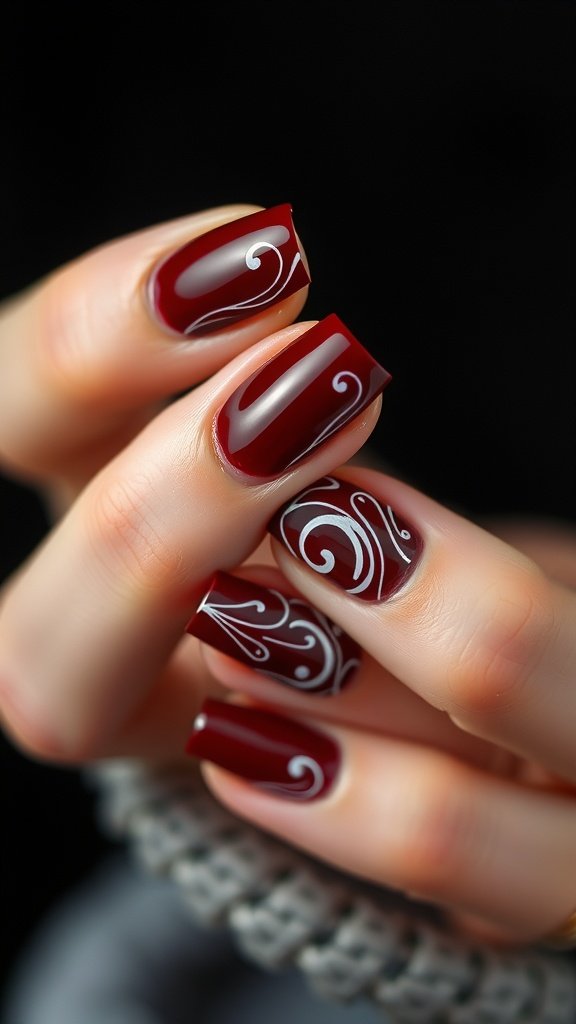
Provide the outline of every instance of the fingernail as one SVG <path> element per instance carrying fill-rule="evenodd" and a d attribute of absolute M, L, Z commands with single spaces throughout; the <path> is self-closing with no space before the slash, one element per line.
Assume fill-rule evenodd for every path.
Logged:
<path fill-rule="evenodd" d="M 238 660 L 277 682 L 307 693 L 328 695 L 337 693 L 345 686 L 360 663 L 360 649 L 356 642 L 330 620 L 303 600 L 219 571 L 213 578 L 210 588 L 187 627 L 187 631 L 218 650 Z"/>
<path fill-rule="evenodd" d="M 168 327 L 184 335 L 198 337 L 222 330 L 240 320 L 252 317 L 284 299 L 309 283 L 310 278 L 302 259 L 292 220 L 290 204 L 283 204 L 227 223 L 196 238 L 164 259 L 153 271 L 149 284 L 150 302 L 159 320 Z"/>
<path fill-rule="evenodd" d="M 251 477 L 271 477 L 286 471 L 312 452 L 355 417 L 381 393 L 391 377 L 356 339 L 336 315 L 332 314 L 305 333 L 252 374 L 229 398 L 217 416 L 215 427 L 216 440 L 224 459 L 234 468 Z"/>
<path fill-rule="evenodd" d="M 293 720 L 258 709 L 210 700 L 204 702 L 186 746 L 187 753 L 202 760 L 207 760 L 254 783 L 257 787 L 295 800 L 312 800 L 325 795 L 334 783 L 340 764 L 339 748 L 327 735 Z"/>
<path fill-rule="evenodd" d="M 423 541 L 418 532 L 395 512 L 392 508 L 361 488 L 343 480 L 325 477 L 303 491 L 277 512 L 269 525 L 269 530 L 295 557 L 351 595 L 365 601 L 378 602 L 388 599 L 404 585 L 418 564 L 423 548 Z"/>

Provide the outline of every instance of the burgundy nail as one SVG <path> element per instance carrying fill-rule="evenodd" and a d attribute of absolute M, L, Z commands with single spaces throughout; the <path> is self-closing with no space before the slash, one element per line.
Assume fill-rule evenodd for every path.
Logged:
<path fill-rule="evenodd" d="M 340 763 L 339 749 L 334 741 L 325 734 L 291 719 L 258 709 L 226 703 L 210 699 L 204 702 L 186 746 L 187 753 L 202 760 L 208 760 L 254 783 L 259 788 L 297 800 L 311 800 L 324 795 L 334 782 Z"/>
<path fill-rule="evenodd" d="M 316 694 L 335 694 L 341 690 L 360 663 L 360 649 L 356 642 L 330 620 L 304 600 L 219 571 L 213 578 L 210 588 L 187 627 L 187 631 L 213 647 L 233 657 L 268 677 L 298 690 Z"/>
<path fill-rule="evenodd" d="M 332 314 L 313 327 L 253 373 L 229 398 L 217 416 L 215 427 L 217 442 L 225 459 L 242 473 L 257 477 L 271 477 L 284 472 L 313 451 L 368 406 L 392 378 L 355 338 L 336 315 Z"/>
<path fill-rule="evenodd" d="M 366 601 L 383 601 L 397 592 L 414 571 L 423 549 L 422 537 L 388 505 L 354 484 L 331 477 L 325 477 L 304 490 L 275 514 L 268 529 L 294 556 L 353 596 Z"/>
<path fill-rule="evenodd" d="M 255 315 L 286 298 L 309 283 L 310 278 L 302 259 L 292 220 L 290 205 L 284 204 L 227 223 L 200 236 L 167 257 L 153 272 L 149 286 L 150 301 L 160 321 L 181 334 L 197 337 L 222 330 L 238 321 Z"/>

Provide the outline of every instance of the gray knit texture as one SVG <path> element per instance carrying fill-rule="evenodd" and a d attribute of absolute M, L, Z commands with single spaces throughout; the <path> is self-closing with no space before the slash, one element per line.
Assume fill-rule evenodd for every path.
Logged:
<path fill-rule="evenodd" d="M 299 967 L 314 991 L 329 1000 L 341 1002 L 368 997 L 398 1024 L 576 1024 L 576 959 L 571 955 L 538 949 L 501 950 L 454 935 L 417 904 L 381 898 L 350 877 L 339 874 L 235 817 L 214 799 L 190 764 L 153 764 L 131 760 L 102 762 L 86 770 L 87 781 L 98 790 L 100 825 L 111 837 L 125 841 L 144 871 L 172 879 L 196 921 L 229 926 L 243 955 L 263 968 Z"/>

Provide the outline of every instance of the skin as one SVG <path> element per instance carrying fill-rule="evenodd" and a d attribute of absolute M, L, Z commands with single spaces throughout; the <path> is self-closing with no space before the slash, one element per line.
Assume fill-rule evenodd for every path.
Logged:
<path fill-rule="evenodd" d="M 203 766 L 209 786 L 233 811 L 351 873 L 441 904 L 461 928 L 501 941 L 531 942 L 556 929 L 576 906 L 576 750 L 573 740 L 576 701 L 573 674 L 576 652 L 576 535 L 565 525 L 505 522 L 485 531 L 401 482 L 375 470 L 346 465 L 365 444 L 378 418 L 379 400 L 302 464 L 274 481 L 248 484 L 224 468 L 210 439 L 213 417 L 239 382 L 311 325 L 294 323 L 307 297 L 305 289 L 261 314 L 200 342 L 177 339 L 157 324 L 147 306 L 144 284 L 155 261 L 196 235 L 258 208 L 237 205 L 211 210 L 120 239 L 68 265 L 5 305 L 0 316 L 0 462 L 5 472 L 37 485 L 54 513 L 54 526 L 42 545 L 5 585 L 0 608 L 0 712 L 6 732 L 31 758 L 72 764 L 109 756 L 179 756 L 202 700 L 207 694 L 261 704 L 309 721 L 332 734 L 341 745 L 343 770 L 329 796 L 306 806 L 272 796 L 211 765 Z M 232 570 L 300 593 L 354 636 L 365 651 L 361 667 L 349 689 L 331 699 L 302 695 L 279 686 L 182 633 L 215 569 Z M 337 590 L 264 536 L 267 521 L 278 507 L 317 478 L 335 471 L 390 502 L 425 538 L 424 556 L 406 586 L 385 604 L 363 604 Z"/>

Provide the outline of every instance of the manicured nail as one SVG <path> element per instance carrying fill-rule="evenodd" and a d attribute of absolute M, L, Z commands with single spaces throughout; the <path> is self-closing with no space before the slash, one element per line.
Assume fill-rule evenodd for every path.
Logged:
<path fill-rule="evenodd" d="M 272 679 L 291 687 L 308 693 L 328 695 L 338 693 L 349 680 L 360 663 L 360 649 L 356 642 L 324 615 L 303 600 L 219 571 L 213 578 L 210 588 L 187 627 L 187 631 L 213 647 L 238 660 Z"/>
<path fill-rule="evenodd" d="M 269 525 L 269 530 L 297 558 L 351 595 L 365 601 L 380 602 L 392 596 L 405 584 L 416 567 L 423 549 L 423 541 L 418 532 L 398 515 L 392 508 L 359 487 L 340 479 L 325 477 L 300 493 L 276 514 Z"/>
<path fill-rule="evenodd" d="M 335 780 L 340 762 L 339 749 L 334 741 L 325 734 L 293 720 L 258 709 L 208 699 L 204 704 L 194 723 L 193 730 L 186 746 L 187 753 L 202 760 L 207 760 L 254 783 L 257 787 L 296 800 L 311 800 L 326 794 Z"/>
<path fill-rule="evenodd" d="M 302 259 L 292 220 L 290 204 L 283 204 L 227 223 L 194 239 L 162 261 L 153 271 L 149 285 L 150 302 L 160 321 L 180 334 L 198 337 L 222 330 L 240 320 L 252 317 L 289 296 L 309 283 L 310 278 Z"/>
<path fill-rule="evenodd" d="M 355 338 L 336 315 L 332 314 L 306 332 L 253 373 L 229 398 L 217 416 L 215 427 L 216 440 L 224 459 L 236 469 L 251 477 L 272 477 L 286 471 L 312 452 L 366 408 L 384 389 L 391 377 Z"/>

